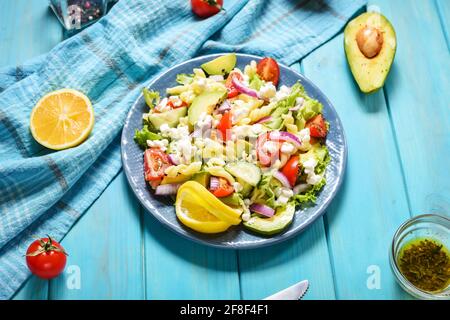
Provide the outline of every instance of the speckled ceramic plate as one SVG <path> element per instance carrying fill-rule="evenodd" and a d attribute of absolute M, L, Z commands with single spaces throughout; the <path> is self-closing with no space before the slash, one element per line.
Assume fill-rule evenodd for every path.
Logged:
<path fill-rule="evenodd" d="M 323 113 L 330 124 L 330 129 L 326 143 L 329 149 L 331 161 L 326 170 L 327 183 L 318 197 L 315 205 L 304 209 L 298 209 L 293 222 L 284 232 L 270 237 L 266 237 L 255 234 L 247 230 L 242 226 L 234 226 L 223 233 L 212 235 L 207 235 L 195 232 L 181 224 L 177 219 L 174 208 L 174 200 L 170 197 L 159 197 L 154 195 L 144 180 L 143 165 L 143 152 L 133 140 L 135 128 L 142 128 L 142 114 L 148 111 L 143 96 L 140 96 L 132 107 L 128 115 L 123 129 L 121 145 L 124 170 L 132 190 L 146 210 L 160 221 L 162 225 L 166 226 L 180 235 L 197 242 L 216 247 L 234 249 L 256 248 L 269 245 L 283 241 L 299 233 L 322 215 L 336 194 L 343 180 L 347 154 L 347 149 L 342 125 L 336 111 L 325 95 L 309 80 L 300 74 L 285 66 L 280 65 L 280 85 L 291 86 L 299 81 L 303 84 L 309 96 L 320 101 L 324 105 Z M 164 94 L 166 88 L 176 85 L 176 75 L 180 73 L 192 73 L 193 68 L 198 67 L 203 63 L 219 56 L 221 54 L 214 54 L 189 60 L 170 69 L 153 81 L 149 87 Z M 241 54 L 237 54 L 237 66 L 242 69 L 252 60 L 258 61 L 261 57 Z"/>

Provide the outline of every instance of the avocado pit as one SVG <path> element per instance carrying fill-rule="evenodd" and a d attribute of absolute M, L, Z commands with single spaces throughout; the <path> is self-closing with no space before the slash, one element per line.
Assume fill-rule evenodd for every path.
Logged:
<path fill-rule="evenodd" d="M 356 36 L 356 41 L 359 49 L 364 56 L 369 59 L 376 57 L 380 52 L 382 48 L 384 40 L 383 35 L 380 30 L 374 27 L 368 26 L 363 27 L 365 28 L 360 29 Z"/>

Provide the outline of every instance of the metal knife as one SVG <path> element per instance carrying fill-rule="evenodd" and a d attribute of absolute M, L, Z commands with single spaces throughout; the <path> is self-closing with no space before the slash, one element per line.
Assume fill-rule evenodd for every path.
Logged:
<path fill-rule="evenodd" d="M 303 298 L 303 297 L 306 293 L 309 287 L 309 283 L 307 279 L 297 283 L 285 289 L 263 299 L 266 300 L 299 300 Z"/>

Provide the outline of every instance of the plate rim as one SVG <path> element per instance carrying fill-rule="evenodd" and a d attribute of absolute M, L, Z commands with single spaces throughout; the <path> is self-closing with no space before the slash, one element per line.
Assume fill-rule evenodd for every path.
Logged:
<path fill-rule="evenodd" d="M 269 237 L 260 236 L 262 242 L 258 242 L 235 244 L 228 244 L 212 243 L 207 240 L 198 238 L 190 234 L 184 233 L 173 227 L 159 215 L 153 213 L 133 187 L 129 170 L 124 164 L 125 160 L 124 141 L 126 132 L 125 127 L 127 127 L 132 112 L 143 96 L 142 90 L 130 108 L 125 119 L 121 135 L 121 158 L 123 170 L 130 188 L 142 207 L 144 208 L 147 213 L 152 215 L 158 222 L 166 228 L 188 240 L 210 247 L 227 250 L 244 250 L 261 248 L 281 243 L 298 235 L 306 229 L 313 223 L 323 216 L 325 212 L 340 190 L 343 183 L 347 168 L 348 148 L 347 141 L 344 128 L 338 112 L 327 96 L 308 78 L 290 67 L 279 62 L 280 67 L 288 68 L 292 72 L 301 80 L 305 80 L 318 94 L 322 96 L 327 103 L 332 109 L 336 115 L 336 120 L 341 128 L 343 151 L 342 167 L 337 178 L 337 182 L 331 195 L 321 206 L 314 215 L 307 220 L 297 229 L 290 233 L 283 233 Z M 181 62 L 162 72 L 144 87 L 149 88 L 163 77 L 167 73 L 186 64 L 207 58 L 214 58 L 231 52 L 225 52 L 221 53 L 216 53 L 198 56 Z M 251 58 L 259 60 L 265 57 L 256 55 L 234 52 L 238 58 L 243 57 Z M 295 214 L 299 211 L 297 208 Z"/>

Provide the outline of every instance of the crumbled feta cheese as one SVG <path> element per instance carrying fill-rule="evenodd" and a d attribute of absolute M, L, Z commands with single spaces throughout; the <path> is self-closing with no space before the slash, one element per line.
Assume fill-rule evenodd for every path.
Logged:
<path fill-rule="evenodd" d="M 309 174 L 306 181 L 308 184 L 315 185 L 319 183 L 322 180 L 322 176 L 314 173 L 313 174 Z"/>
<path fill-rule="evenodd" d="M 290 155 L 296 151 L 296 147 L 292 144 L 288 142 L 283 142 L 280 149 L 281 153 Z"/>
<path fill-rule="evenodd" d="M 289 188 L 283 187 L 279 187 L 281 188 L 277 188 L 276 192 L 277 196 L 277 198 L 276 202 L 283 205 L 286 204 L 293 195 L 293 191 Z"/>
<path fill-rule="evenodd" d="M 300 106 L 300 107 L 302 106 L 304 102 L 304 98 L 300 97 L 297 97 L 296 100 L 296 102 L 295 106 Z"/>
<path fill-rule="evenodd" d="M 264 129 L 262 125 L 263 124 L 253 124 L 251 130 L 252 128 L 252 133 L 256 135 L 257 135 L 263 131 Z"/>
<path fill-rule="evenodd" d="M 169 111 L 171 109 L 169 105 L 168 104 L 168 98 L 163 98 L 155 108 L 156 109 L 160 112 L 162 113 L 163 112 Z"/>
<path fill-rule="evenodd" d="M 243 200 L 245 205 L 248 206 L 252 204 L 252 200 L 248 198 L 247 198 Z"/>
<path fill-rule="evenodd" d="M 224 79 L 223 75 L 213 75 L 209 76 L 209 79 L 215 82 L 225 81 L 224 80 Z"/>
<path fill-rule="evenodd" d="M 266 141 L 263 145 L 263 150 L 268 153 L 273 154 L 277 152 L 278 150 L 278 144 L 276 142 L 272 141 L 268 140 L 270 141 Z"/>
<path fill-rule="evenodd" d="M 175 107 L 179 107 L 181 106 L 183 102 L 179 96 L 171 96 L 170 95 L 169 100 L 173 105 Z"/>
<path fill-rule="evenodd" d="M 241 217 L 244 222 L 248 221 L 251 217 L 251 216 L 250 212 L 244 212 Z"/>
<path fill-rule="evenodd" d="M 210 115 L 205 112 L 201 113 L 196 124 L 194 125 L 198 128 L 205 129 L 210 128 L 212 127 L 213 119 L 211 115 Z"/>
<path fill-rule="evenodd" d="M 233 185 L 233 189 L 234 187 L 235 192 L 239 192 L 243 190 L 243 186 L 238 182 L 234 182 Z"/>
<path fill-rule="evenodd" d="M 276 87 L 271 83 L 273 82 L 267 82 L 260 88 L 259 92 L 262 98 L 267 100 L 274 97 L 276 94 Z"/>
<path fill-rule="evenodd" d="M 166 151 L 169 143 L 167 139 L 164 139 L 160 140 L 146 140 L 148 147 L 153 148 L 158 148 L 162 150 L 162 151 Z"/>
<path fill-rule="evenodd" d="M 279 90 L 280 91 L 277 91 L 273 100 L 278 101 L 283 99 L 289 96 L 291 92 L 291 88 L 288 87 L 284 85 L 282 85 Z"/>

